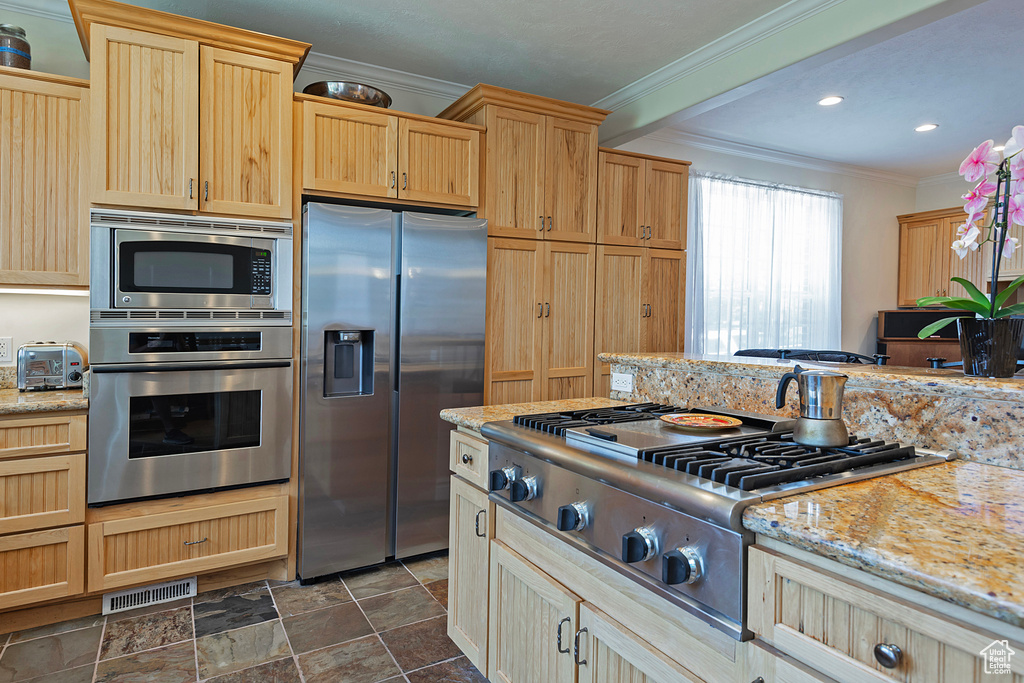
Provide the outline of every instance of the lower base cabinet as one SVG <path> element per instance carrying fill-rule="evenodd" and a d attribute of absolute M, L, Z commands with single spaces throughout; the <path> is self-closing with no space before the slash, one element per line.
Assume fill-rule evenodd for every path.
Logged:
<path fill-rule="evenodd" d="M 80 525 L 70 527 L 24 533 L 0 537 L 0 610 L 43 601 L 68 597 L 82 592 L 84 580 L 84 528 Z"/>
<path fill-rule="evenodd" d="M 487 671 L 488 642 L 488 624 L 487 613 L 490 540 L 493 536 L 493 513 L 486 494 L 454 475 L 451 479 L 450 499 L 448 625 L 448 635 L 482 673 Z M 452 433 L 453 450 L 458 447 L 457 433 Z"/>

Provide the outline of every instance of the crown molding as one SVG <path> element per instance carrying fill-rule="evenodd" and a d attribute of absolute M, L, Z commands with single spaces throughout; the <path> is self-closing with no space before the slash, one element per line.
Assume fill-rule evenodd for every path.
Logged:
<path fill-rule="evenodd" d="M 72 19 L 68 3 L 61 0 L 0 0 L 0 10 L 7 10 L 38 17 L 71 23 Z"/>
<path fill-rule="evenodd" d="M 941 185 L 947 184 L 956 181 L 964 182 L 959 173 L 955 171 L 943 174 L 930 176 L 921 178 L 916 185 L 919 187 L 923 187 Z M 966 191 L 967 186 L 965 182 L 964 186 Z"/>
<path fill-rule="evenodd" d="M 723 140 L 668 128 L 644 137 L 655 141 L 681 145 L 710 151 L 796 167 L 882 182 L 908 187 L 917 187 L 919 182 L 916 177 L 853 165 L 827 161 L 802 155 L 778 151 L 746 144 Z"/>
<path fill-rule="evenodd" d="M 457 99 L 470 90 L 470 86 L 380 66 L 314 52 L 310 52 L 304 63 L 302 71 L 324 75 L 336 79 L 346 79 L 370 83 L 375 86 L 388 87 L 418 94 L 453 100 Z"/>
<path fill-rule="evenodd" d="M 686 77 L 706 67 L 807 19 L 840 3 L 845 0 L 792 0 L 784 5 L 746 24 L 677 60 L 633 82 L 596 102 L 592 106 L 614 111 L 645 97 L 667 85 Z"/>

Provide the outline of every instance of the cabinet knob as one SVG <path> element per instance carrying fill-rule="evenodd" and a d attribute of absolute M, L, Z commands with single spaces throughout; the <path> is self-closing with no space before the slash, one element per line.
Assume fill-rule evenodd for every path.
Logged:
<path fill-rule="evenodd" d="M 473 459 L 471 455 L 465 452 L 462 456 L 462 463 L 467 465 L 471 463 Z"/>
<path fill-rule="evenodd" d="M 891 669 L 897 668 L 900 664 L 902 659 L 902 651 L 897 645 L 881 643 L 874 647 L 873 652 L 875 659 L 881 666 Z"/>

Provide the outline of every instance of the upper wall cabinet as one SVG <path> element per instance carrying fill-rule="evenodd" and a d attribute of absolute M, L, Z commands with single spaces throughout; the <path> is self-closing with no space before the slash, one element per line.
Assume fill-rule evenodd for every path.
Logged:
<path fill-rule="evenodd" d="M 309 192 L 399 199 L 418 203 L 476 207 L 479 200 L 479 167 L 481 127 L 398 113 L 386 113 L 378 108 L 325 101 L 321 98 L 299 95 L 302 127 L 303 189 Z"/>
<path fill-rule="evenodd" d="M 89 89 L 88 82 L 49 76 L 12 68 L 0 68 L 0 284 L 67 286 L 88 284 L 87 183 L 81 170 L 88 168 L 88 111 Z"/>
<path fill-rule="evenodd" d="M 442 113 L 439 117 L 483 125 L 486 129 L 484 176 L 479 215 L 488 219 L 490 236 L 594 243 L 596 239 L 597 165 L 597 127 L 610 112 L 481 84 L 476 86 Z"/>
<path fill-rule="evenodd" d="M 956 231 L 967 219 L 961 206 L 948 209 L 898 216 L 900 227 L 900 240 L 898 286 L 898 307 L 915 307 L 918 298 L 932 296 L 967 296 L 967 292 L 960 285 L 950 282 L 950 277 L 961 277 L 983 287 L 984 265 L 990 262 L 991 251 L 984 249 L 972 251 L 962 260 L 949 247 L 956 238 Z"/>
<path fill-rule="evenodd" d="M 157 209 L 171 209 L 272 218 L 291 217 L 292 115 L 292 78 L 310 45 L 105 0 L 70 0 L 72 14 L 91 64 L 92 102 L 92 132 L 96 164 L 91 200 L 97 203 Z"/>
<path fill-rule="evenodd" d="M 604 244 L 626 246 L 646 246 L 665 249 L 686 249 L 686 236 L 689 163 L 609 150 L 601 149 L 599 155 L 597 220 L 597 242 Z"/>

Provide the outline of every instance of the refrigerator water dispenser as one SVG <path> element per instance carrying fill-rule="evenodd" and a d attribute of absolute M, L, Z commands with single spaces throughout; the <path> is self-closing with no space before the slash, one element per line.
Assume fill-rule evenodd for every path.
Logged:
<path fill-rule="evenodd" d="M 331 330 L 325 332 L 324 398 L 358 395 L 373 395 L 373 386 L 374 332 L 370 330 L 345 331 Z"/>

